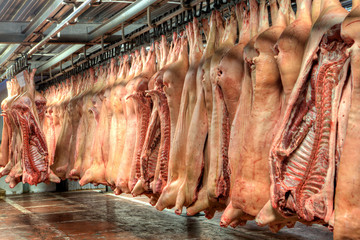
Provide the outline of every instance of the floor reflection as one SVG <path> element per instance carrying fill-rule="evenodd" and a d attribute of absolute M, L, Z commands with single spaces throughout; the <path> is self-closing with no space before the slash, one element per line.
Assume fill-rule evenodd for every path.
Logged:
<path fill-rule="evenodd" d="M 199 239 L 201 235 L 201 227 L 196 217 L 187 217 L 186 220 L 186 224 L 187 236 L 188 238 L 192 238 Z"/>
<path fill-rule="evenodd" d="M 206 219 L 203 214 L 193 217 L 186 216 L 186 211 L 180 216 L 175 215 L 173 210 L 166 210 L 160 212 L 147 204 L 148 198 L 140 197 L 134 202 L 130 196 L 115 197 L 114 195 L 88 191 L 90 192 L 45 193 L 41 194 L 26 194 L 18 196 L 9 196 L 5 200 L 0 200 L 0 239 L 96 239 L 143 239 L 147 240 L 154 239 L 314 239 L 318 240 L 327 239 L 332 239 L 332 234 L 324 228 L 318 227 L 307 227 L 298 223 L 294 229 L 283 229 L 277 234 L 272 233 L 266 228 L 260 228 L 253 222 L 249 222 L 246 226 L 235 229 L 230 228 L 224 229 L 219 226 L 221 214 L 217 213 L 212 220 Z"/>

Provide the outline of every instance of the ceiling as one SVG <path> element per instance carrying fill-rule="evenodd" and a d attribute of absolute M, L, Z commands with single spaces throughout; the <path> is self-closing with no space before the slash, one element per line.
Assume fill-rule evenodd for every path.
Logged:
<path fill-rule="evenodd" d="M 162 0 L 10 0 L 0 0 L 0 75 L 2 79 L 6 78 L 5 71 L 23 54 L 27 53 L 35 47 L 35 49 L 29 56 L 29 62 L 32 68 L 38 68 L 37 74 L 48 76 L 51 68 L 52 73 L 55 74 L 60 70 L 59 63 L 66 64 L 71 57 L 75 60 L 82 56 L 87 55 L 117 41 L 122 40 L 122 34 L 126 35 L 132 32 L 136 29 L 147 24 L 147 6 L 150 6 L 151 19 L 155 18 L 161 14 L 180 6 L 179 0 L 168 1 Z M 59 31 L 55 30 L 81 6 L 84 8 Z M 46 41 L 38 47 L 36 47 L 44 38 Z M 49 38 L 54 31 L 59 32 Z M 92 2 L 83 6 L 86 2 Z"/>
<path fill-rule="evenodd" d="M 168 20 L 164 13 L 174 14 L 186 11 L 185 7 L 194 7 L 201 1 L 212 3 L 216 0 L 173 0 L 169 1 L 163 0 L 0 0 L 0 78 L 5 79 L 10 68 L 23 54 L 28 54 L 27 58 L 32 68 L 38 68 L 36 81 L 41 81 L 60 74 L 62 70 L 99 51 L 120 42 L 126 42 L 125 37 L 131 36 L 138 29 L 142 29 L 140 33 L 153 28 L 148 23 L 148 16 L 152 24 L 164 18 L 163 22 Z M 342 4 L 349 9 L 351 8 L 351 0 L 341 0 Z M 149 10 L 150 16 L 146 15 Z"/>

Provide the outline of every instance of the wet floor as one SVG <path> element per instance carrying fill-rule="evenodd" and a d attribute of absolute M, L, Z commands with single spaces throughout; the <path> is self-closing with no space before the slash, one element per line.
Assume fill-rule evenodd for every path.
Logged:
<path fill-rule="evenodd" d="M 175 215 L 172 210 L 158 211 L 146 203 L 146 197 L 132 198 L 125 196 L 116 197 L 112 194 L 92 191 L 82 192 L 28 194 L 9 196 L 0 201 L 0 239 L 12 240 L 29 239 L 74 239 L 78 240 L 107 239 L 144 239 L 148 240 L 155 239 L 275 239 L 332 239 L 332 235 L 326 228 L 319 226 L 307 227 L 299 223 L 292 229 L 283 229 L 277 234 L 271 233 L 266 227 L 262 228 L 258 227 L 252 222 L 243 227 L 223 229 L 219 226 L 220 214 L 216 215 L 213 220 L 208 220 L 203 216 L 191 217 Z"/>

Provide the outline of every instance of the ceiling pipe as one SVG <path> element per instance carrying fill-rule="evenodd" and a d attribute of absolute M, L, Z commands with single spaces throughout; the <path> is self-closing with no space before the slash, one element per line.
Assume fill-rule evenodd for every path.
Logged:
<path fill-rule="evenodd" d="M 98 28 L 88 35 L 90 41 L 96 38 L 103 36 L 111 30 L 117 27 L 124 22 L 140 12 L 144 10 L 152 4 L 159 0 L 138 0 L 125 8 L 107 23 Z M 51 66 L 55 65 L 55 64 L 69 56 L 73 53 L 79 50 L 78 47 L 73 47 L 68 49 L 64 52 L 49 60 L 49 62 L 45 64 L 38 68 L 37 72 L 41 72 L 47 69 Z"/>
<path fill-rule="evenodd" d="M 109 50 L 129 41 L 151 29 L 152 28 L 148 27 L 147 28 L 140 30 L 142 31 L 137 32 L 128 38 L 122 40 L 118 42 L 113 44 L 105 49 L 105 50 Z M 186 10 L 182 8 L 178 10 L 163 18 L 156 23 L 161 24 L 166 21 L 180 14 Z M 65 72 L 69 72 L 77 66 L 81 64 L 86 62 L 88 60 L 82 60 L 79 62 L 75 62 L 74 65 L 69 67 L 64 70 Z M 58 73 L 54 75 L 54 76 L 47 79 L 40 83 L 38 84 L 40 85 L 50 81 L 64 74 Z M 90 55 L 88 58 L 93 59 L 98 56 L 103 52 L 100 51 Z M 191 7 L 195 6 L 204 0 L 196 0 L 190 3 Z M 122 35 L 123 37 L 124 35 L 124 31 Z M 94 45 L 97 46 L 99 45 Z"/>
<path fill-rule="evenodd" d="M 151 28 L 155 28 L 156 26 L 156 25 L 151 23 L 151 10 L 149 6 L 147 9 L 147 22 L 149 27 Z"/>
<path fill-rule="evenodd" d="M 134 3 L 134 1 L 128 0 L 100 0 L 100 1 L 98 0 L 99 3 Z M 76 0 L 76 2 L 83 2 L 86 0 Z"/>
<path fill-rule="evenodd" d="M 32 48 L 31 48 L 27 54 L 30 56 L 36 52 L 36 51 L 53 37 L 59 32 L 63 29 L 75 18 L 76 18 L 89 8 L 94 0 L 86 0 L 77 8 L 67 17 L 59 24 L 58 24 L 56 28 L 55 28 L 45 37 L 38 43 Z"/>
<path fill-rule="evenodd" d="M 131 18 L 135 15 L 144 10 L 148 7 L 154 3 L 158 1 L 159 0 L 137 0 L 137 1 L 130 5 L 125 8 L 116 15 L 116 17 L 112 18 L 105 24 L 95 30 L 92 31 L 89 35 L 89 39 L 92 40 L 101 36 L 107 33 L 111 30 L 117 27 L 122 23 Z"/>
<path fill-rule="evenodd" d="M 186 3 L 185 0 L 181 0 L 180 3 L 182 7 L 183 8 L 187 10 L 190 10 L 191 8 L 190 4 Z"/>
<path fill-rule="evenodd" d="M 37 56 L 52 56 L 50 57 L 57 55 L 54 53 L 35 53 L 32 55 Z"/>
<path fill-rule="evenodd" d="M 85 46 L 86 45 L 80 44 L 74 44 L 63 51 L 56 56 L 55 56 L 47 61 L 46 63 L 42 65 L 37 68 L 37 73 L 39 73 L 46 70 L 47 69 L 51 68 L 54 65 L 60 62 L 64 59 L 70 56 L 75 52 L 79 50 Z"/>
<path fill-rule="evenodd" d="M 22 32 L 24 34 L 28 36 L 29 35 L 34 32 L 35 29 L 43 23 L 45 19 L 44 20 L 44 16 L 46 16 L 45 18 L 46 18 L 51 15 L 54 10 L 59 8 L 66 4 L 62 1 L 64 0 L 54 0 L 52 4 L 51 2 L 52 5 L 48 6 L 46 6 L 47 8 L 44 12 L 44 14 L 37 14 L 31 21 L 28 25 Z"/>
<path fill-rule="evenodd" d="M 101 0 L 101 3 L 128 3 L 130 4 L 135 2 L 136 1 L 126 0 Z M 174 4 L 179 5 L 182 3 L 175 1 L 167 1 L 168 4 Z M 83 2 L 86 0 L 78 0 L 76 2 Z"/>
<path fill-rule="evenodd" d="M 34 31 L 54 12 L 59 11 L 60 8 L 61 10 L 63 3 L 64 5 L 63 0 L 52 0 L 51 5 L 47 6 L 47 9 L 36 17 L 33 20 L 23 31 L 23 33 L 25 36 L 25 41 L 29 41 L 29 39 L 28 38 L 32 36 Z M 1 54 L 0 59 L 0 66 L 1 68 L 5 65 L 7 64 L 8 60 L 12 58 L 14 56 L 21 45 L 20 43 L 15 43 L 17 44 L 12 44 L 7 47 L 6 51 Z M 5 73 L 0 76 L 0 79 L 4 79 Z"/>

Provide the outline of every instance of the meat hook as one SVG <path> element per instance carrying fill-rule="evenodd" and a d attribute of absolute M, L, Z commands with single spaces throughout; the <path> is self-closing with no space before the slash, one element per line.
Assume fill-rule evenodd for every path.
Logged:
<path fill-rule="evenodd" d="M 175 29 L 178 25 L 178 22 L 179 18 L 177 14 L 175 17 Z"/>
<path fill-rule="evenodd" d="M 191 7 L 188 1 L 184 0 L 179 1 L 181 2 L 181 4 L 182 8 L 186 10 L 191 9 Z"/>
<path fill-rule="evenodd" d="M 174 29 L 173 21 L 173 17 L 172 19 L 171 17 L 170 22 L 172 30 Z"/>
<path fill-rule="evenodd" d="M 169 28 L 169 26 L 167 21 L 163 23 L 163 26 L 166 32 L 167 33 L 168 33 L 172 32 L 172 28 L 171 24 Z"/>
<path fill-rule="evenodd" d="M 203 8 L 199 9 L 204 13 L 206 14 L 211 12 L 211 5 L 210 0 L 206 0 L 206 9 L 204 10 L 201 9 Z"/>
<path fill-rule="evenodd" d="M 144 33 L 144 38 L 146 43 L 150 43 L 151 41 L 150 32 L 148 31 Z"/>
<path fill-rule="evenodd" d="M 196 4 L 193 8 L 194 14 L 195 17 L 199 18 L 201 15 L 202 14 L 203 2 L 201 2 L 200 5 L 199 11 L 197 11 L 197 9 Z"/>
<path fill-rule="evenodd" d="M 220 9 L 221 5 L 220 0 L 214 0 L 214 6 L 213 4 L 214 9 Z"/>
<path fill-rule="evenodd" d="M 179 14 L 180 20 L 181 21 L 179 21 L 177 26 L 179 26 L 183 24 L 184 24 L 185 20 L 185 12 L 181 12 L 183 13 Z"/>
<path fill-rule="evenodd" d="M 187 19 L 186 23 L 191 22 L 193 19 L 193 11 L 192 10 L 188 10 L 187 13 Z"/>
<path fill-rule="evenodd" d="M 151 18 L 151 14 L 150 7 L 148 7 L 147 10 L 147 23 L 150 28 L 154 28 L 156 25 L 152 23 Z"/>
<path fill-rule="evenodd" d="M 159 25 L 154 29 L 154 34 L 157 39 L 159 36 L 161 36 L 161 33 L 162 27 L 163 26 Z"/>

